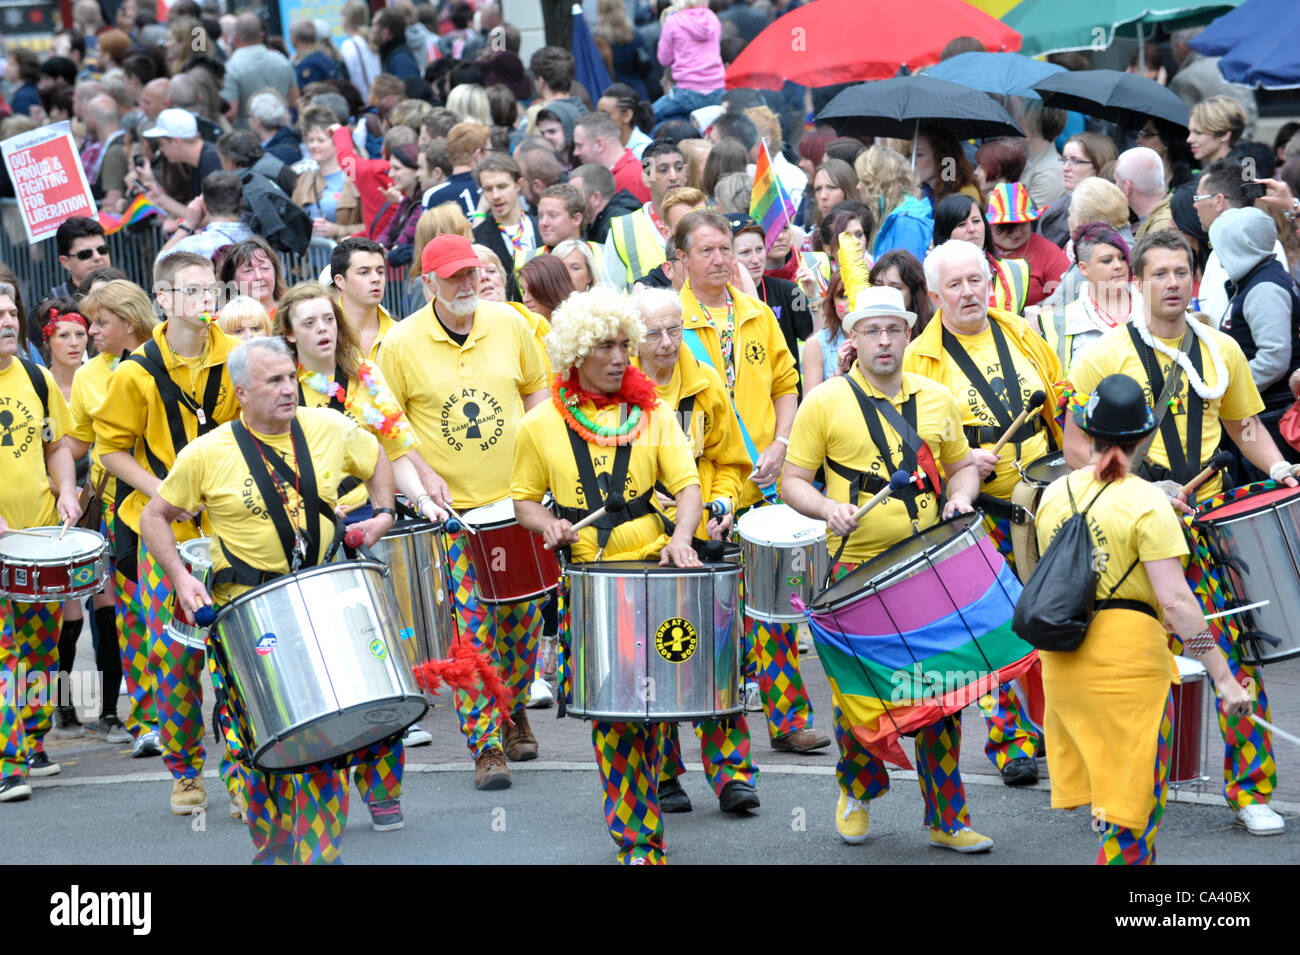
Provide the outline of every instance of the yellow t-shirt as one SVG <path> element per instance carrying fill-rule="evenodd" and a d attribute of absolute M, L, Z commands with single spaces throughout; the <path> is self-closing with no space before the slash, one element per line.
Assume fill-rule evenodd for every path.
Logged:
<path fill-rule="evenodd" d="M 72 425 L 67 403 L 51 373 L 46 368 L 40 368 L 48 389 L 49 422 L 25 368 L 15 356 L 0 373 L 0 473 L 5 477 L 0 483 L 0 515 L 10 527 L 19 529 L 60 523 L 49 481 L 45 456 L 46 444 L 59 441 Z"/>
<path fill-rule="evenodd" d="M 1060 528 L 1071 515 L 1070 494 L 1076 511 L 1083 511 L 1105 487 L 1099 500 L 1087 513 L 1099 579 L 1097 597 L 1144 601 L 1160 614 L 1160 606 L 1142 562 L 1184 556 L 1188 550 L 1181 525 L 1165 494 L 1148 482 L 1132 474 L 1108 487 L 1095 478 L 1092 467 L 1086 467 L 1054 482 L 1045 490 L 1037 508 L 1036 527 L 1040 548 L 1044 553 Z M 1139 561 L 1112 596 L 1111 590 L 1125 574 L 1136 556 Z"/>
<path fill-rule="evenodd" d="M 508 496 L 516 433 L 523 415 L 523 397 L 542 390 L 547 384 L 542 360 L 525 319 L 507 304 L 480 301 L 469 336 L 462 347 L 453 341 L 427 304 L 388 333 L 377 362 L 390 388 L 421 442 L 420 453 L 433 469 L 448 482 L 456 509 L 462 511 L 500 501 Z"/>
<path fill-rule="evenodd" d="M 124 361 L 109 375 L 107 392 L 99 407 L 91 410 L 99 454 L 117 451 L 131 452 L 145 470 L 152 473 L 146 448 L 169 470 L 176 456 L 165 407 L 153 378 L 145 368 L 133 361 Z M 209 327 L 206 354 L 201 358 L 178 359 L 165 339 L 167 325 L 165 321 L 154 329 L 153 340 L 158 343 L 169 374 L 181 391 L 190 395 L 201 405 L 210 374 L 222 374 L 214 418 L 219 424 L 235 419 L 239 413 L 239 406 L 225 366 L 226 358 L 240 342 L 226 335 L 214 324 Z M 148 497 L 136 489 L 124 501 L 118 518 L 138 533 L 139 518 Z M 187 410 L 175 409 L 181 418 L 188 441 L 193 441 L 198 433 L 198 418 Z M 197 536 L 198 531 L 190 521 L 175 526 L 178 538 L 184 540 Z M 143 353 L 143 346 L 132 353 Z"/>
<path fill-rule="evenodd" d="M 403 447 L 399 440 L 385 436 L 348 408 L 343 412 L 376 437 L 389 460 L 395 461 L 420 445 L 417 437 L 413 446 Z M 329 397 L 307 384 L 299 377 L 304 406 L 309 408 L 328 407 L 330 402 Z M 358 486 L 339 499 L 339 505 L 350 509 L 368 500 L 368 492 L 364 486 Z M 361 382 L 357 375 L 348 380 L 347 397 L 367 404 L 370 399 L 369 391 Z M 376 377 L 382 390 L 387 388 L 380 371 L 372 364 L 372 372 Z"/>
<path fill-rule="evenodd" d="M 548 488 L 562 506 L 587 508 L 586 500 L 567 433 L 568 427 L 553 401 L 547 400 L 524 415 L 515 446 L 513 471 L 510 486 L 510 498 L 540 502 Z M 688 441 L 671 409 L 660 403 L 651 413 L 646 430 L 633 444 L 623 494 L 628 502 L 661 482 L 673 496 L 687 486 L 699 484 Z M 658 516 L 647 515 L 614 528 L 605 549 L 604 560 L 646 559 L 658 555 L 669 539 Z M 597 528 L 591 527 L 579 531 L 580 541 L 571 547 L 574 562 L 595 560 L 597 549 Z M 598 483 L 603 473 L 607 484 L 617 449 L 588 445 Z M 619 425 L 620 407 L 614 406 L 597 412 L 591 403 L 583 403 L 579 409 L 597 424 L 612 427 Z"/>
<path fill-rule="evenodd" d="M 204 506 L 214 534 L 223 546 L 213 549 L 214 572 L 230 566 L 221 549 L 227 548 L 240 559 L 260 570 L 287 574 L 289 566 L 264 501 L 256 487 L 229 423 L 193 441 L 180 453 L 158 493 L 168 503 L 192 512 Z M 331 507 L 337 504 L 337 485 L 347 474 L 366 480 L 372 476 L 379 451 L 378 441 L 349 417 L 327 408 L 302 408 L 297 413 L 311 455 L 319 496 Z M 299 496 L 281 483 L 279 489 L 289 497 L 289 517 L 301 526 L 308 520 L 313 521 L 320 539 L 327 547 L 334 531 L 318 510 L 306 511 Z M 274 448 L 291 467 L 297 468 L 290 432 L 269 436 L 250 430 L 252 435 L 268 447 Z M 218 600 L 230 599 L 232 590 L 219 588 Z"/>
<path fill-rule="evenodd" d="M 389 332 L 397 326 L 397 322 L 391 317 L 383 307 L 379 305 L 378 314 L 379 329 L 367 357 L 372 362 L 376 360 L 381 345 Z"/>
<path fill-rule="evenodd" d="M 1045 427 L 1017 450 L 1015 443 L 1010 441 L 1002 448 L 998 467 L 992 480 L 983 483 L 980 491 L 1007 501 L 1014 487 L 1020 482 L 1020 476 L 1014 465 L 1018 459 L 1024 465 L 1036 460 L 1048 452 L 1047 428 Z M 942 377 L 938 380 L 956 400 L 963 425 L 1000 428 L 999 418 L 986 406 L 985 400 L 949 356 L 943 364 Z M 996 395 L 1004 397 L 1004 376 L 990 326 L 974 336 L 956 335 L 976 367 L 983 372 Z M 1008 348 L 1015 370 L 1023 405 L 1027 405 L 1032 394 L 1046 387 L 1041 377 L 1026 356 L 1017 349 L 1014 339 L 1008 337 Z"/>
<path fill-rule="evenodd" d="M 72 437 L 92 445 L 90 481 L 92 487 L 96 487 L 104 471 L 99 460 L 99 452 L 95 444 L 93 412 L 102 402 L 106 394 L 109 376 L 116 366 L 116 357 L 108 354 L 100 354 L 80 367 L 74 375 L 70 404 L 71 426 L 68 432 Z M 116 492 L 116 479 L 109 475 L 104 485 L 103 500 L 112 501 Z"/>
<path fill-rule="evenodd" d="M 786 461 L 814 472 L 829 458 L 848 469 L 865 471 L 887 481 L 890 476 L 864 422 L 861 410 L 848 382 L 837 376 L 807 394 L 796 415 Z M 889 401 L 901 413 L 904 404 L 915 394 L 917 431 L 942 467 L 964 460 L 970 451 L 955 401 L 940 385 L 916 374 L 904 373 L 900 392 Z M 891 497 L 875 507 L 848 539 L 841 560 L 862 563 L 914 532 L 905 502 Z M 836 501 L 863 504 L 871 495 L 865 491 L 857 502 L 849 502 L 849 481 L 826 467 L 827 496 Z M 920 494 L 916 499 L 921 530 L 939 521 L 937 501 L 931 494 Z M 902 461 L 903 440 L 882 416 L 881 423 L 895 466 Z M 849 372 L 855 382 L 871 397 L 886 397 L 865 379 L 856 363 Z M 839 548 L 840 538 L 828 531 L 828 549 L 832 555 Z"/>
<path fill-rule="evenodd" d="M 1250 372 L 1248 363 L 1238 344 L 1227 334 L 1201 326 L 1218 350 L 1228 375 L 1228 386 L 1222 397 L 1210 400 L 1202 412 L 1201 462 L 1187 462 L 1194 473 L 1212 457 L 1219 445 L 1222 434 L 1220 420 L 1241 421 L 1261 413 L 1265 407 Z M 1078 392 L 1091 394 L 1102 379 L 1111 374 L 1124 373 L 1142 385 L 1148 406 L 1153 407 L 1160 395 L 1154 393 L 1126 326 L 1109 331 L 1094 342 L 1074 360 L 1068 379 Z M 1177 401 L 1165 413 L 1173 417 L 1185 452 L 1187 444 L 1188 399 L 1196 396 L 1183 373 L 1173 394 Z M 1202 361 L 1202 377 L 1207 387 L 1214 388 L 1219 382 L 1210 349 L 1203 337 L 1198 340 Z M 1148 451 L 1148 460 L 1163 467 L 1170 467 L 1162 432 L 1158 429 Z M 1220 471 L 1196 491 L 1201 500 L 1221 492 L 1223 485 Z M 1167 379 L 1173 360 L 1157 351 L 1156 356 L 1162 375 Z M 1160 339 L 1169 348 L 1176 351 L 1181 341 Z"/>

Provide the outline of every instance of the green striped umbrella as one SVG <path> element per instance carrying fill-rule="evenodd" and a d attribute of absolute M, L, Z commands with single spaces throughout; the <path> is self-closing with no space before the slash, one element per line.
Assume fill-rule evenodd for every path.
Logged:
<path fill-rule="evenodd" d="M 1243 0 L 1214 0 L 1208 3 L 1191 0 L 1166 0 L 1166 5 L 1150 0 L 1043 0 L 1023 0 L 1001 17 L 1002 21 L 1022 35 L 1021 53 L 1031 56 L 1048 53 L 1078 50 L 1103 50 L 1109 47 L 1118 33 L 1136 38 L 1140 44 L 1153 34 L 1157 25 L 1173 30 L 1205 23 L 1239 4 Z"/>

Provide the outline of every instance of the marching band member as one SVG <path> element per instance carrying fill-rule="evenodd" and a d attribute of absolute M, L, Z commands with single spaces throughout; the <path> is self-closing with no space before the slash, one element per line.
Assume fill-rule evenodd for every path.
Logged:
<path fill-rule="evenodd" d="M 1231 716 L 1247 718 L 1251 708 L 1247 692 L 1236 682 L 1183 575 L 1181 560 L 1188 552 L 1176 518 L 1161 492 L 1128 471 L 1137 446 L 1158 426 L 1137 382 L 1125 374 L 1111 374 L 1098 381 L 1093 399 L 1074 408 L 1066 448 L 1083 467 L 1049 485 L 1037 507 L 1036 533 L 1044 552 L 1059 529 L 1074 514 L 1086 510 L 1094 552 L 1107 555 L 1097 580 L 1098 609 L 1080 646 L 1069 652 L 1039 651 L 1046 701 L 1045 724 L 1053 808 L 1071 809 L 1090 803 L 1100 840 L 1097 864 L 1154 864 L 1155 835 L 1163 814 L 1168 785 L 1174 705 L 1170 684 L 1177 671 L 1170 654 L 1169 636 L 1157 615 L 1159 610 L 1182 644 L 1183 651 L 1204 663 Z"/>
<path fill-rule="evenodd" d="M 1175 231 L 1150 232 L 1133 249 L 1133 272 L 1143 287 L 1144 314 L 1103 336 L 1074 361 L 1067 386 L 1091 394 L 1106 375 L 1125 374 L 1141 383 L 1161 423 L 1136 473 L 1167 488 L 1177 508 L 1186 509 L 1178 488 L 1202 470 L 1219 447 L 1224 431 L 1248 461 L 1275 480 L 1295 487 L 1294 468 L 1284 461 L 1272 438 L 1256 417 L 1265 408 L 1241 348 L 1230 336 L 1186 317 L 1192 294 L 1192 252 L 1185 238 Z M 1219 725 L 1225 740 L 1225 798 L 1240 820 L 1253 835 L 1272 835 L 1284 831 L 1284 820 L 1267 804 L 1277 781 L 1271 735 L 1245 716 L 1231 717 L 1220 712 Z M 1210 626 L 1236 680 L 1255 689 L 1257 713 L 1269 720 L 1268 700 L 1257 668 L 1243 663 L 1237 644 L 1238 626 L 1228 617 L 1210 621 Z M 1187 562 L 1187 580 L 1207 611 L 1224 610 L 1214 596 L 1221 588 L 1208 562 L 1208 547 L 1192 525 L 1193 556 Z M 1197 491 L 1202 500 L 1222 491 L 1222 479 L 1217 473 Z M 1067 415 L 1067 434 L 1075 427 Z"/>
<path fill-rule="evenodd" d="M 972 512 L 980 481 L 979 469 L 961 426 L 961 413 L 948 388 L 918 374 L 903 372 L 903 358 L 915 313 L 904 309 L 900 291 L 881 285 L 858 291 L 843 324 L 858 354 L 847 376 L 835 377 L 810 393 L 796 416 L 784 481 L 784 500 L 803 514 L 828 523 L 827 545 L 836 561 L 831 573 L 837 580 L 892 545 L 940 520 L 936 462 L 943 468 L 948 499 L 941 516 Z M 917 732 L 915 751 L 930 844 L 965 853 L 991 850 L 993 841 L 971 829 L 959 768 L 960 715 L 942 718 Z M 862 745 L 835 699 L 835 731 L 840 755 L 835 769 L 840 789 L 835 821 L 842 839 L 854 845 L 867 841 L 870 802 L 888 790 L 889 777 L 883 762 Z M 854 517 L 862 499 L 887 485 L 889 476 L 900 469 L 929 475 L 925 491 L 915 485 L 890 497 L 861 523 Z M 827 493 L 822 495 L 811 485 L 817 469 L 826 465 Z"/>
<path fill-rule="evenodd" d="M 240 417 L 186 445 L 140 517 L 141 536 L 172 584 L 177 601 L 191 613 L 214 600 L 224 604 L 248 590 L 290 572 L 295 560 L 308 567 L 322 562 L 335 534 L 330 512 L 337 502 L 337 484 L 325 475 L 350 475 L 363 481 L 377 507 L 374 516 L 358 525 L 371 546 L 392 526 L 393 475 L 376 439 L 351 418 L 328 408 L 299 408 L 295 362 L 288 346 L 278 338 L 256 338 L 240 344 L 227 358 L 228 373 L 242 410 Z M 256 863 L 338 863 L 348 808 L 348 774 L 332 764 L 315 766 L 294 774 L 271 774 L 255 769 L 246 761 L 250 740 L 246 726 L 236 725 L 242 756 L 238 767 Z M 178 554 L 174 528 L 202 509 L 208 514 L 214 536 L 212 594 L 187 571 Z M 214 678 L 224 686 L 230 675 L 214 670 Z"/>
<path fill-rule="evenodd" d="M 675 414 L 687 436 L 696 463 L 703 501 L 736 502 L 751 467 L 727 393 L 718 372 L 682 348 L 683 323 L 679 297 L 665 289 L 640 289 L 632 299 L 644 325 L 645 337 L 633 362 L 654 382 L 660 403 Z M 757 771 L 750 756 L 750 735 L 746 717 L 742 713 L 733 719 L 693 721 L 706 774 L 723 811 L 738 812 L 759 807 L 754 784 Z M 676 723 L 668 725 L 664 764 L 657 788 L 662 812 L 685 812 L 691 809 L 690 799 L 677 778 L 685 771 Z M 720 518 L 706 514 L 694 533 L 703 538 L 722 539 L 731 524 L 733 507 Z"/>
<path fill-rule="evenodd" d="M 708 209 L 689 212 L 677 223 L 674 240 L 679 262 L 687 277 L 681 293 L 685 344 L 701 364 L 710 364 L 724 381 L 732 397 L 742 437 L 753 469 L 735 505 L 741 509 L 775 497 L 797 404 L 798 371 L 775 316 L 765 304 L 731 285 L 735 265 L 730 224 L 724 215 Z M 800 753 L 830 746 L 830 738 L 813 729 L 813 710 L 799 670 L 796 625 L 757 621 L 747 615 L 746 627 L 773 749 Z"/>
<path fill-rule="evenodd" d="M 430 303 L 390 330 L 378 357 L 379 368 L 420 441 L 419 454 L 409 456 L 436 505 L 450 504 L 462 512 L 508 498 L 510 467 L 522 412 L 544 401 L 546 383 L 543 363 L 526 320 L 507 304 L 479 300 L 479 260 L 467 238 L 445 233 L 430 241 L 422 254 L 422 277 Z M 480 604 L 475 594 L 475 575 L 468 554 L 465 529 L 446 539 L 460 634 L 488 653 L 502 672 L 514 702 L 511 725 L 502 731 L 502 714 L 490 693 L 454 692 L 460 723 L 476 765 L 475 786 L 480 789 L 507 788 L 511 782 L 506 756 L 518 761 L 536 758 L 537 745 L 524 708 L 537 654 L 543 599 L 491 606 Z"/>
<path fill-rule="evenodd" d="M 4 483 L 0 487 L 0 538 L 12 530 L 74 522 L 80 515 L 73 457 L 62 437 L 72 427 L 67 405 L 51 372 L 26 359 L 26 318 L 18 307 L 19 297 L 15 287 L 0 282 L 0 418 L 6 462 Z M 62 602 L 27 603 L 0 596 L 0 802 L 26 800 L 32 793 L 27 777 L 56 775 L 62 768 L 45 753 L 44 738 L 51 726 L 55 700 L 47 698 L 43 705 L 32 705 L 30 694 L 21 696 L 16 681 L 20 673 L 49 675 L 58 671 L 58 641 L 62 620 Z"/>
<path fill-rule="evenodd" d="M 907 348 L 903 369 L 941 383 L 957 399 L 963 429 L 984 479 L 976 504 L 986 513 L 986 527 L 1005 560 L 1015 566 L 1009 528 L 1015 513 L 1009 499 L 1020 478 L 1016 465 L 1025 466 L 1060 446 L 1060 433 L 1054 415 L 1061 372 L 1055 354 L 1025 321 L 1017 315 L 988 306 L 989 265 L 982 250 L 970 242 L 951 240 L 932 250 L 925 260 L 926 281 L 938 309 L 936 319 Z M 1037 781 L 1038 731 L 1030 717 L 1025 694 L 1014 682 L 1000 686 L 996 699 L 990 696 L 979 701 L 989 730 L 985 751 L 1008 785 L 1029 785 Z M 987 447 L 994 445 L 1028 403 L 1031 395 L 1040 390 L 1047 396 L 1041 408 L 1030 415 L 996 457 Z M 1005 386 L 1014 373 L 1016 388 Z"/>
<path fill-rule="evenodd" d="M 225 370 L 225 360 L 236 343 L 211 322 L 218 291 L 211 261 L 193 253 L 177 252 L 160 259 L 154 266 L 155 297 L 166 318 L 149 340 L 112 371 L 104 400 L 92 414 L 101 463 L 113 476 L 133 489 L 116 512 L 119 535 L 138 535 L 140 514 L 169 471 L 177 455 L 191 440 L 238 416 L 238 405 Z M 149 668 L 154 680 L 159 731 L 164 761 L 173 778 L 170 811 L 183 816 L 206 809 L 207 797 L 202 776 L 204 760 L 201 672 L 205 654 L 173 637 L 166 628 L 172 617 L 172 591 L 156 554 L 140 541 L 137 570 L 139 575 L 138 601 L 149 632 Z M 240 798 L 229 752 L 221 760 L 221 774 L 231 794 L 233 814 Z M 201 517 L 187 521 L 175 531 L 178 538 L 186 541 L 202 535 Z"/>
<path fill-rule="evenodd" d="M 292 287 L 278 303 L 273 332 L 286 340 L 298 364 L 299 404 L 312 408 L 327 406 L 343 413 L 378 439 L 400 490 L 412 501 L 428 498 L 408 455 L 419 443 L 375 365 L 364 357 L 355 331 L 325 287 L 310 281 Z M 382 743 L 354 761 L 353 779 L 370 812 L 373 826 L 378 832 L 399 829 L 404 825 L 400 802 L 405 763 L 404 747 L 400 742 L 391 748 Z M 366 485 L 356 477 L 344 477 L 337 485 L 338 506 L 350 524 L 373 516 Z M 447 516 L 439 508 L 429 507 L 429 516 L 440 521 Z"/>
<path fill-rule="evenodd" d="M 130 705 L 124 725 L 133 737 L 133 757 L 161 756 L 162 751 L 158 733 L 154 680 L 148 665 L 149 653 L 148 626 L 138 609 L 138 542 L 133 531 L 125 530 L 116 513 L 132 487 L 108 474 L 101 493 L 102 529 L 114 558 L 113 565 L 116 629 Z M 90 330 L 99 354 L 80 368 L 74 378 L 70 408 L 73 426 L 66 439 L 74 456 L 84 453 L 95 441 L 93 413 L 106 396 L 110 374 L 120 364 L 122 353 L 136 350 L 149 340 L 158 321 L 149 297 L 138 285 L 122 279 L 98 285 L 81 302 L 80 308 L 90 321 Z M 102 468 L 96 448 L 91 479 L 97 486 Z"/>
<path fill-rule="evenodd" d="M 554 313 L 548 351 L 556 376 L 551 399 L 524 416 L 515 445 L 511 493 L 520 524 L 541 535 L 550 548 L 572 546 L 572 561 L 659 559 L 660 566 L 693 567 L 701 565 L 690 539 L 702 516 L 699 482 L 689 445 L 672 409 L 658 400 L 654 384 L 629 361 L 644 339 L 644 328 L 633 302 L 622 292 L 600 287 L 571 295 Z M 618 861 L 627 864 L 658 864 L 664 861 L 663 827 L 657 789 L 664 753 L 665 723 L 592 722 L 592 737 L 603 787 L 606 821 L 618 848 Z M 621 489 L 627 503 L 622 511 L 579 533 L 572 530 L 578 515 L 589 513 L 607 501 L 599 480 L 602 474 L 611 489 Z M 674 498 L 678 520 L 670 538 L 650 501 L 658 483 Z M 567 517 L 558 517 L 540 503 L 548 488 Z"/>

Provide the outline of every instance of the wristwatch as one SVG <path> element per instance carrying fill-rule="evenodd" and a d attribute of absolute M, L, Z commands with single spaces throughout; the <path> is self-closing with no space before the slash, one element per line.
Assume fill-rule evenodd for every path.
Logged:
<path fill-rule="evenodd" d="M 386 514 L 395 519 L 397 514 L 393 508 L 385 507 L 381 507 L 379 508 L 372 508 L 372 514 L 375 515 Z"/>

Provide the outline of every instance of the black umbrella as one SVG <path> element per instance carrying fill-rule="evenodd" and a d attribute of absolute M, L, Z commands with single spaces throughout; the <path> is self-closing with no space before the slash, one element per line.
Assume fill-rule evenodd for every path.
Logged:
<path fill-rule="evenodd" d="M 1173 92 L 1153 80 L 1125 72 L 1099 69 L 1055 74 L 1033 84 L 1033 88 L 1039 92 L 1046 106 L 1075 111 L 1115 122 L 1129 129 L 1141 128 L 1149 117 L 1186 129 L 1189 116 L 1188 106 Z"/>
<path fill-rule="evenodd" d="M 986 94 L 968 87 L 920 74 L 860 84 L 841 91 L 818 114 L 817 119 L 828 123 L 842 136 L 874 136 L 913 140 L 920 122 L 935 122 L 950 130 L 960 139 L 999 136 L 1024 136 L 1023 132 L 1004 108 Z"/>

